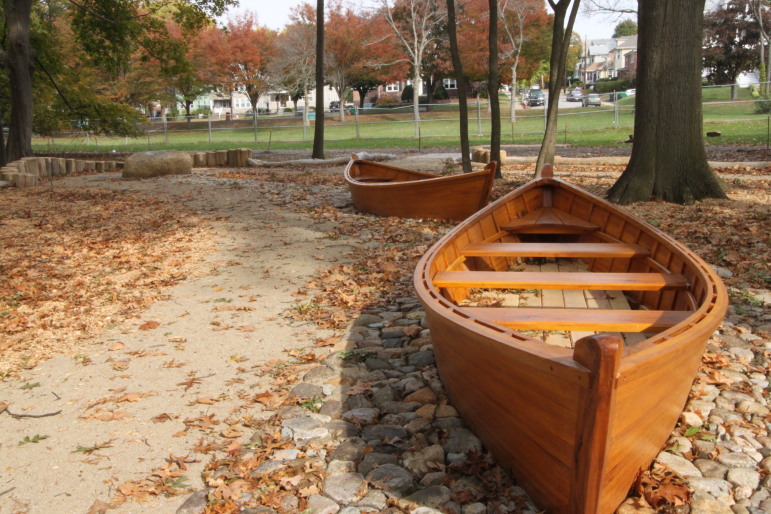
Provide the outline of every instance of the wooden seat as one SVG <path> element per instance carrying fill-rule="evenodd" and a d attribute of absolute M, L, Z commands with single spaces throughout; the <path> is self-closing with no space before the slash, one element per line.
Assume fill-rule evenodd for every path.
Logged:
<path fill-rule="evenodd" d="M 598 226 L 563 211 L 550 207 L 544 207 L 500 226 L 501 229 L 512 233 L 529 234 L 582 234 L 599 230 Z"/>
<path fill-rule="evenodd" d="M 492 322 L 516 330 L 568 330 L 589 331 L 656 332 L 667 329 L 685 320 L 692 313 L 688 311 L 615 310 L 603 309 L 579 309 L 542 308 L 466 307 L 464 311 L 481 320 Z"/>
<path fill-rule="evenodd" d="M 684 288 L 689 284 L 683 275 L 671 273 L 621 273 L 563 272 L 506 272 L 484 271 L 440 271 L 435 276 L 432 281 L 436 287 L 453 288 L 522 289 L 572 289 L 595 290 L 656 291 L 665 289 Z"/>
<path fill-rule="evenodd" d="M 630 258 L 640 256 L 646 256 L 650 254 L 649 250 L 636 245 L 619 243 L 482 243 L 469 245 L 463 249 L 462 254 L 468 257 L 551 257 L 574 258 Z"/>

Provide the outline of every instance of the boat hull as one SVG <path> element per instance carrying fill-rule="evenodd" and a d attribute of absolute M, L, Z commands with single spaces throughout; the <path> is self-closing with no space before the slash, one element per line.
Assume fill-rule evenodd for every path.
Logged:
<path fill-rule="evenodd" d="M 688 249 L 657 230 L 593 196 L 559 180 L 547 178 L 527 184 L 469 218 L 444 237 L 422 258 L 415 272 L 415 289 L 426 310 L 439 372 L 453 405 L 502 465 L 506 466 L 539 504 L 553 513 L 612 513 L 624 499 L 639 472 L 648 467 L 667 440 L 685 404 L 707 340 L 721 322 L 727 307 L 727 294 L 713 271 Z M 518 236 L 500 227 L 517 225 L 517 221 L 544 209 L 546 203 L 599 226 L 596 234 L 571 236 L 585 243 L 597 240 L 656 248 L 643 258 L 585 258 L 591 272 L 673 270 L 687 278 L 689 291 L 628 292 L 629 296 L 648 309 L 687 309 L 682 321 L 629 348 L 615 335 L 592 335 L 577 341 L 574 348 L 553 347 L 484 316 L 459 304 L 469 291 L 460 285 L 439 287 L 448 271 L 474 272 L 473 268 L 501 271 L 505 258 L 463 256 L 474 245 L 541 237 L 564 239 L 565 235 Z M 546 231 L 554 232 L 556 224 L 545 223 Z"/>
<path fill-rule="evenodd" d="M 391 216 L 411 218 L 427 218 L 461 220 L 466 218 L 486 205 L 489 199 L 495 172 L 495 164 L 489 165 L 482 171 L 444 176 L 403 169 L 375 162 L 352 159 L 346 168 L 345 177 L 354 205 L 358 210 L 382 216 Z"/>

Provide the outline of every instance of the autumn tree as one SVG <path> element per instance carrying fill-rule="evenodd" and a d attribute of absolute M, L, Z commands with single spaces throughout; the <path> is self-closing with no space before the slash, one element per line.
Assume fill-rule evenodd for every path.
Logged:
<path fill-rule="evenodd" d="M 443 5 L 437 0 L 397 0 L 392 7 L 388 0 L 380 0 L 382 14 L 392 29 L 398 43 L 406 55 L 412 68 L 413 102 L 413 114 L 415 122 L 415 136 L 419 138 L 419 97 L 422 86 L 422 67 L 426 52 L 433 41 L 443 35 L 441 28 L 446 19 L 446 12 Z"/>
<path fill-rule="evenodd" d="M 633 147 L 629 163 L 623 173 L 609 191 L 608 198 L 617 203 L 658 200 L 684 204 L 705 198 L 726 198 L 719 180 L 708 165 L 702 134 L 701 64 L 704 0 L 685 0 L 675 3 L 664 0 L 651 0 L 639 3 L 638 65 Z"/>
<path fill-rule="evenodd" d="M 147 10 L 147 3 L 141 0 L 81 0 L 67 3 L 72 16 L 72 26 L 80 47 L 91 59 L 91 63 L 105 68 L 119 66 L 124 57 L 142 49 L 150 56 L 165 44 L 163 15 L 174 16 L 180 24 L 187 28 L 199 26 L 211 17 L 221 15 L 232 0 L 189 0 L 174 2 L 162 10 Z M 35 58 L 39 45 L 48 44 L 44 38 L 32 40 L 30 36 L 33 18 L 32 6 L 37 3 L 32 0 L 2 0 L 4 24 L 4 45 L 0 52 L 0 62 L 8 76 L 11 97 L 10 132 L 6 148 L 8 161 L 32 154 L 31 141 L 32 136 L 34 101 L 34 86 L 33 77 L 38 67 Z M 56 78 L 52 73 L 49 82 L 54 82 Z M 105 114 L 115 109 L 102 109 Z"/>
<path fill-rule="evenodd" d="M 274 77 L 274 82 L 279 86 L 287 90 L 295 101 L 296 108 L 296 98 L 303 98 L 304 102 L 303 120 L 304 126 L 309 126 L 308 115 L 309 109 L 308 94 L 315 82 L 315 10 L 307 3 L 294 10 L 290 16 L 291 21 L 279 36 L 276 47 L 276 54 L 270 74 Z"/>
<path fill-rule="evenodd" d="M 549 92 L 547 106 L 547 121 L 543 139 L 536 165 L 536 176 L 540 176 L 541 171 L 545 163 L 553 163 L 556 149 L 556 140 L 559 94 L 562 85 L 565 81 L 566 75 L 566 61 L 572 39 L 574 22 L 578 11 L 580 0 L 547 0 L 554 12 L 550 66 Z"/>
<path fill-rule="evenodd" d="M 740 73 L 753 70 L 758 65 L 759 61 L 757 48 L 760 41 L 759 25 L 754 20 L 747 0 L 734 0 L 704 16 L 703 60 L 707 78 L 712 84 L 735 84 L 737 78 Z"/>
<path fill-rule="evenodd" d="M 510 106 L 510 117 L 512 124 L 516 119 L 516 108 L 515 95 L 517 84 L 518 70 L 526 42 L 531 40 L 534 28 L 538 26 L 545 26 L 547 22 L 543 2 L 539 0 L 500 0 L 498 5 L 501 31 L 503 37 L 500 56 L 502 60 L 509 63 L 510 79 L 512 90 Z"/>
<path fill-rule="evenodd" d="M 759 64 L 761 87 L 763 93 L 768 93 L 768 82 L 771 82 L 771 51 L 766 52 L 766 46 L 771 47 L 771 33 L 769 29 L 771 28 L 771 2 L 768 0 L 748 0 L 748 4 L 752 18 L 756 24 L 760 38 L 759 53 Z"/>
<path fill-rule="evenodd" d="M 626 36 L 636 35 L 638 32 L 638 28 L 637 23 L 633 20 L 629 19 L 625 19 L 616 24 L 614 31 L 611 38 L 618 38 Z"/>
<path fill-rule="evenodd" d="M 358 78 L 365 75 L 368 65 L 368 49 L 364 43 L 368 38 L 368 26 L 365 18 L 357 13 L 350 6 L 346 6 L 338 0 L 329 5 L 325 30 L 325 60 L 326 80 L 336 91 L 340 100 L 339 118 L 342 123 L 345 118 L 344 104 L 354 82 Z"/>

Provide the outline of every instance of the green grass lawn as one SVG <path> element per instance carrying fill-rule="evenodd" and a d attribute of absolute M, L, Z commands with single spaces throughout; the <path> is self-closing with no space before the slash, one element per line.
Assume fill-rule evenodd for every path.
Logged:
<path fill-rule="evenodd" d="M 139 151 L 152 149 L 206 150 L 245 147 L 256 149 L 308 149 L 313 140 L 313 122 L 303 129 L 302 118 L 291 113 L 283 116 L 270 115 L 258 117 L 256 131 L 250 118 L 230 121 L 219 120 L 209 123 L 206 119 L 169 123 L 166 128 L 158 123 L 147 126 L 145 137 L 129 138 L 86 135 L 32 139 L 35 151 L 73 152 L 78 151 Z M 417 133 L 411 107 L 389 110 L 364 110 L 359 116 L 347 115 L 341 124 L 337 114 L 327 113 L 325 117 L 325 147 L 330 149 L 345 148 L 421 148 L 459 146 L 459 122 L 457 104 L 439 104 L 422 113 Z M 747 89 L 737 89 L 738 98 L 732 101 L 730 88 L 705 88 L 703 109 L 704 131 L 720 131 L 720 138 L 705 138 L 706 144 L 734 144 L 757 145 L 767 144 L 769 136 L 769 115 L 756 114 L 754 100 Z M 633 129 L 635 101 L 634 96 L 620 99 L 616 105 L 606 104 L 599 108 L 567 108 L 560 111 L 558 121 L 558 143 L 580 146 L 620 146 Z M 509 101 L 501 101 L 501 128 L 503 144 L 540 144 L 545 124 L 544 110 L 540 107 L 516 110 L 516 121 L 509 120 Z M 489 143 L 490 121 L 487 105 L 470 101 L 468 128 L 473 145 Z"/>

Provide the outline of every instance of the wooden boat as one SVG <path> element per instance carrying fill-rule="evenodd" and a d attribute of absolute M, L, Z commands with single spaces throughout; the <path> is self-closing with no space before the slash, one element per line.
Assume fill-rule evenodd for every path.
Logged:
<path fill-rule="evenodd" d="M 598 198 L 554 177 L 548 165 L 541 178 L 527 183 L 459 224 L 427 252 L 415 271 L 414 284 L 427 315 L 439 372 L 451 401 L 487 447 L 543 507 L 554 513 L 612 513 L 624 499 L 639 472 L 647 468 L 665 443 L 683 410 L 707 340 L 721 322 L 727 308 L 727 292 L 714 271 L 689 249 L 653 227 Z"/>
<path fill-rule="evenodd" d="M 496 166 L 494 162 L 487 165 L 482 171 L 446 176 L 404 169 L 375 162 L 356 159 L 355 155 L 345 169 L 345 179 L 352 196 L 354 205 L 358 210 L 383 216 L 391 216 L 413 218 L 428 218 L 462 220 L 487 205 L 493 183 Z"/>

